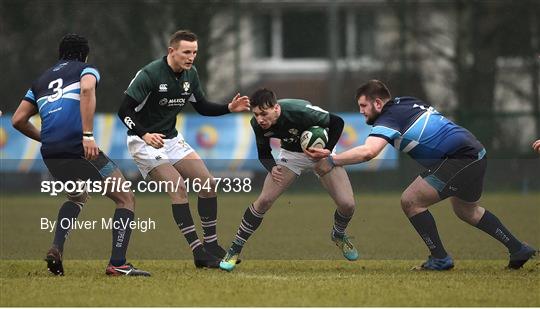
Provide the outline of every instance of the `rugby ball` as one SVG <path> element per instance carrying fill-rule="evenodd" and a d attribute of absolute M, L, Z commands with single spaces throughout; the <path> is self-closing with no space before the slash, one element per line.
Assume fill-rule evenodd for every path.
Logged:
<path fill-rule="evenodd" d="M 323 149 L 328 141 L 328 135 L 325 129 L 321 127 L 317 126 L 313 126 L 301 133 L 300 140 L 300 144 L 303 151 L 309 148 L 318 148 Z"/>

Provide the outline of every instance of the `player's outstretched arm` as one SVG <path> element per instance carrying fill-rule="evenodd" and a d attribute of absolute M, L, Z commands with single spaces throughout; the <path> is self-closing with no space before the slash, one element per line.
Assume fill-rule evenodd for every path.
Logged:
<path fill-rule="evenodd" d="M 32 116 L 38 113 L 37 107 L 31 103 L 23 99 L 12 117 L 12 123 L 13 127 L 28 137 L 39 142 L 41 141 L 40 132 L 29 120 Z"/>
<path fill-rule="evenodd" d="M 540 139 L 538 140 L 536 140 L 533 144 L 532 146 L 535 151 L 539 153 L 540 153 Z"/>
<path fill-rule="evenodd" d="M 314 167 L 316 173 L 321 177 L 327 174 L 335 166 L 349 165 L 368 161 L 376 157 L 388 143 L 386 140 L 378 137 L 368 136 L 364 144 L 339 154 L 331 155 L 329 150 L 325 149 L 313 149 L 311 148 L 307 151 L 311 154 L 310 157 L 327 157 L 327 160 L 320 160 Z"/>
<path fill-rule="evenodd" d="M 360 163 L 363 162 L 368 161 L 376 157 L 383 149 L 388 143 L 385 139 L 378 137 L 372 136 L 368 136 L 364 144 L 351 149 L 339 154 L 332 156 L 334 164 L 340 166 Z"/>

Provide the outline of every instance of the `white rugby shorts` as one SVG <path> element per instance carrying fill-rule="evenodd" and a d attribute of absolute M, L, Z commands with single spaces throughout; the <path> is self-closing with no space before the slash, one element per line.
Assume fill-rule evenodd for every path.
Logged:
<path fill-rule="evenodd" d="M 294 152 L 284 149 L 280 149 L 278 159 L 276 163 L 286 167 L 292 171 L 297 175 L 301 175 L 303 171 L 308 170 L 313 170 L 314 166 L 317 161 L 313 160 L 304 153 L 302 152 Z M 332 153 L 336 153 L 333 150 Z"/>
<path fill-rule="evenodd" d="M 160 165 L 167 163 L 173 165 L 194 151 L 190 145 L 183 138 L 182 134 L 178 133 L 178 135 L 171 139 L 164 139 L 164 147 L 157 149 L 145 143 L 143 139 L 136 135 L 127 136 L 127 144 L 129 152 L 139 169 L 144 179 L 146 179 L 151 170 Z"/>

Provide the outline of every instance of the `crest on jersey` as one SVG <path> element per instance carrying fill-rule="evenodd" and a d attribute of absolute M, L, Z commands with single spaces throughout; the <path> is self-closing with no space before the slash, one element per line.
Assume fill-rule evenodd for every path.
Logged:
<path fill-rule="evenodd" d="M 298 135 L 299 131 L 298 129 L 294 128 L 291 129 L 290 128 L 288 132 L 293 135 Z"/>
<path fill-rule="evenodd" d="M 184 91 L 187 92 L 190 90 L 190 83 L 186 81 L 185 83 L 184 81 L 182 86 Z"/>
<path fill-rule="evenodd" d="M 168 90 L 168 86 L 165 82 L 165 84 L 160 84 L 159 87 L 159 92 L 167 92 Z"/>

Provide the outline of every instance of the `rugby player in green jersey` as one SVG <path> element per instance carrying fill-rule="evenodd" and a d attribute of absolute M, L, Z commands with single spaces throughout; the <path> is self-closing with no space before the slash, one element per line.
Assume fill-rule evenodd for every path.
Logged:
<path fill-rule="evenodd" d="M 250 103 L 254 116 L 250 121 L 255 134 L 259 159 L 268 172 L 261 194 L 246 210 L 231 246 L 220 264 L 221 269 L 229 271 L 233 270 L 237 263 L 240 252 L 249 238 L 261 224 L 264 215 L 272 206 L 277 199 L 296 179 L 304 170 L 312 170 L 316 162 L 308 157 L 302 150 L 300 143 L 300 136 L 302 132 L 313 126 L 319 126 L 328 129 L 329 140 L 325 148 L 331 151 L 337 143 L 343 130 L 344 122 L 340 117 L 312 105 L 308 101 L 296 99 L 283 99 L 278 101 L 273 91 L 266 89 L 259 89 L 250 97 Z M 336 204 L 337 208 L 334 214 L 334 223 L 331 234 L 331 238 L 341 250 L 344 257 L 351 261 L 358 259 L 358 252 L 345 233 L 346 228 L 354 213 L 355 203 L 352 187 L 345 169 L 341 168 L 334 168 L 331 172 L 320 178 L 322 185 L 328 192 Z M 281 140 L 281 148 L 278 162 L 271 155 L 270 138 L 277 138 Z"/>
<path fill-rule="evenodd" d="M 198 51 L 197 36 L 189 31 L 181 30 L 174 33 L 170 38 L 167 56 L 156 60 L 139 70 L 127 88 L 123 102 L 118 114 L 120 118 L 128 128 L 127 142 L 129 151 L 144 178 L 156 181 L 168 181 L 181 184 L 177 189 L 168 187 L 167 192 L 171 199 L 173 216 L 177 224 L 192 250 L 196 267 L 218 268 L 220 259 L 227 253 L 218 245 L 216 228 L 217 216 L 217 200 L 214 179 L 199 156 L 185 141 L 182 135 L 175 128 L 177 115 L 189 101 L 197 112 L 206 116 L 217 116 L 233 112 L 249 111 L 249 97 L 236 95 L 229 104 L 221 104 L 210 102 L 205 98 L 194 63 Z M 198 193 L 198 210 L 204 234 L 204 242 L 199 241 L 189 207 L 186 188 L 182 181 L 178 182 L 181 178 L 195 180 L 203 184 L 211 184 Z"/>

